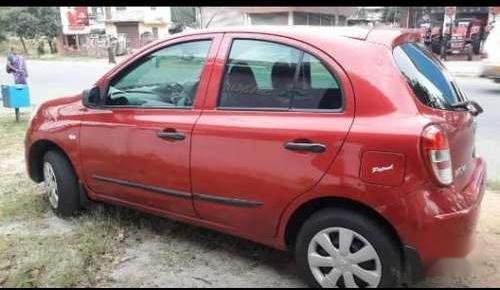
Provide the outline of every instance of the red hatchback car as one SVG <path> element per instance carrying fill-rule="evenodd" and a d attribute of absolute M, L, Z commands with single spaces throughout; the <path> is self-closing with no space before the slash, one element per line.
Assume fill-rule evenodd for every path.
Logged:
<path fill-rule="evenodd" d="M 442 257 L 464 257 L 470 252 L 485 184 L 485 162 L 475 154 L 476 115 L 482 111 L 480 106 L 467 98 L 438 59 L 415 42 L 417 35 L 399 30 L 351 28 L 277 27 L 250 27 L 185 32 L 149 45 L 118 65 L 97 81 L 94 87 L 78 95 L 44 102 L 34 113 L 25 141 L 28 173 L 35 182 L 45 182 L 51 207 L 62 216 L 74 214 L 91 201 L 116 203 L 235 235 L 279 249 L 292 251 L 309 286 L 332 287 L 396 286 L 411 283 L 422 277 L 429 265 Z"/>

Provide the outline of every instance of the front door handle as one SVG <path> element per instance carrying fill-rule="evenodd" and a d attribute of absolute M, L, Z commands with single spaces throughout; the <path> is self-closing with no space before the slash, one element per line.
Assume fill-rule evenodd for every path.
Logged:
<path fill-rule="evenodd" d="M 326 150 L 326 146 L 325 145 L 320 143 L 302 142 L 295 142 L 291 141 L 293 142 L 286 142 L 284 145 L 285 149 L 293 151 L 308 151 L 316 153 L 321 153 L 325 151 Z"/>
<path fill-rule="evenodd" d="M 172 131 L 163 131 L 157 132 L 157 136 L 160 138 L 171 141 L 180 141 L 185 139 L 185 135 L 182 133 L 181 133 L 174 130 Z"/>

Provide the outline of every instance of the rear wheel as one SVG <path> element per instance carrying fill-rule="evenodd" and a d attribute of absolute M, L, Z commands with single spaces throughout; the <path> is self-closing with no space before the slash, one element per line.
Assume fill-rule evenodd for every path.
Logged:
<path fill-rule="evenodd" d="M 389 233 L 379 224 L 371 218 L 347 209 L 337 208 L 329 208 L 317 212 L 304 223 L 297 237 L 295 250 L 296 260 L 309 286 L 314 287 L 400 287 L 402 271 L 401 256 L 397 244 Z"/>
<path fill-rule="evenodd" d="M 61 153 L 57 151 L 48 151 L 43 158 L 43 166 L 44 184 L 51 208 L 58 214 L 62 216 L 68 216 L 76 214 L 81 208 L 80 197 L 76 175 L 68 159 Z"/>

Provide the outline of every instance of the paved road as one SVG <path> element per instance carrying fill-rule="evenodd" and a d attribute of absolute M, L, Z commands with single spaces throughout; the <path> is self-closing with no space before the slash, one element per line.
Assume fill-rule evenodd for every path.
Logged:
<path fill-rule="evenodd" d="M 69 94 L 77 93 L 92 86 L 93 83 L 113 66 L 106 63 L 106 60 L 102 60 L 89 62 L 79 61 L 41 61 L 29 60 L 28 67 L 30 75 L 29 79 L 29 83 L 31 91 L 32 101 L 35 104 L 42 101 Z M 457 80 L 461 87 L 469 94 L 471 98 L 477 101 L 484 107 L 485 111 L 479 118 L 479 124 L 477 142 L 478 152 L 487 158 L 489 170 L 489 176 L 500 180 L 500 154 L 497 148 L 500 148 L 500 85 L 490 80 L 473 77 L 457 77 Z M 13 82 L 11 76 L 3 72 L 0 75 L 0 83 L 3 84 Z M 0 62 L 0 66 L 3 70 L 5 66 L 5 61 L 3 58 Z"/>
<path fill-rule="evenodd" d="M 98 78 L 114 66 L 107 64 L 105 60 L 93 61 L 56 61 L 34 60 L 28 60 L 27 63 L 29 77 L 28 82 L 30 89 L 31 100 L 33 104 L 37 104 L 43 101 L 63 96 L 81 92 L 82 90 L 90 88 Z M 0 74 L 0 84 L 11 84 L 13 80 L 12 76 L 5 73 L 5 59 L 1 59 L 0 64 L 2 71 Z"/>

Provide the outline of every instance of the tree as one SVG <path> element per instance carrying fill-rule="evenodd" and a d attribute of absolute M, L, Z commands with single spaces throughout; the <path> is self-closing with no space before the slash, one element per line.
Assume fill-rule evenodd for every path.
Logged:
<path fill-rule="evenodd" d="M 6 32 L 10 32 L 14 34 L 19 37 L 23 47 L 25 54 L 28 54 L 27 47 L 26 49 L 25 39 L 32 39 L 37 36 L 38 28 L 38 21 L 35 16 L 31 14 L 28 7 L 12 7 L 10 8 L 5 8 L 4 13 L 4 19 L 2 20 L 5 24 Z"/>
<path fill-rule="evenodd" d="M 38 21 L 37 28 L 37 35 L 47 37 L 47 41 L 49 45 L 50 51 L 52 53 L 56 52 L 55 51 L 53 43 L 53 39 L 58 35 L 61 29 L 61 24 L 60 20 L 59 11 L 57 7 L 30 7 L 29 10 L 32 15 L 35 16 Z"/>
<path fill-rule="evenodd" d="M 219 8 L 214 11 L 210 14 L 211 13 L 208 13 L 207 9 L 202 9 L 202 7 L 197 7 L 197 8 L 199 15 L 199 27 L 202 28 L 208 28 L 217 15 L 220 14 L 223 8 Z M 205 20 L 206 17 L 206 22 Z"/>
<path fill-rule="evenodd" d="M 2 29 L 0 31 L 0 42 L 5 41 L 7 37 L 6 36 L 7 31 L 6 30 L 5 28 L 7 24 L 6 23 L 6 9 L 5 7 L 1 7 L 0 10 L 0 27 L 2 27 Z"/>
<path fill-rule="evenodd" d="M 222 8 L 218 8 L 211 13 L 206 9 L 201 8 L 203 7 L 172 7 L 171 10 L 172 18 L 172 22 L 179 24 L 184 27 L 186 26 L 191 27 L 204 28 L 208 28 L 216 16 L 221 13 Z"/>
<path fill-rule="evenodd" d="M 192 27 L 196 25 L 196 16 L 195 9 L 192 7 L 171 7 L 171 16 L 172 22 L 179 25 L 183 27 L 187 26 Z"/>

